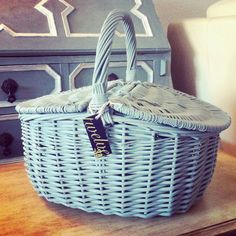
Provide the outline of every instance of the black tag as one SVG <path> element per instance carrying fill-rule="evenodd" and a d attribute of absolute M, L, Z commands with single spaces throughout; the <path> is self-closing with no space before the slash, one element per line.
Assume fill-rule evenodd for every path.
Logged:
<path fill-rule="evenodd" d="M 90 140 L 91 145 L 94 151 L 96 157 L 99 158 L 103 156 L 106 156 L 113 152 L 111 152 L 111 150 L 103 124 L 101 118 L 96 119 L 97 114 L 90 116 L 83 119 L 84 124 L 88 135 Z"/>

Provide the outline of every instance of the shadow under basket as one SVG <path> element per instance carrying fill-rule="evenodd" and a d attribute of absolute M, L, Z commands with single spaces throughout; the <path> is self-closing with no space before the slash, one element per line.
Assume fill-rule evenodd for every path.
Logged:
<path fill-rule="evenodd" d="M 99 40 L 96 55 L 92 86 L 82 88 L 53 95 L 49 95 L 19 104 L 16 108 L 20 115 L 22 130 L 25 161 L 28 175 L 36 191 L 49 201 L 90 212 L 97 212 L 108 215 L 131 216 L 146 218 L 158 215 L 165 216 L 186 212 L 203 194 L 211 179 L 214 169 L 220 132 L 228 127 L 231 119 L 224 112 L 209 104 L 198 100 L 196 98 L 172 89 L 145 82 L 135 81 L 136 57 L 136 41 L 132 21 L 128 14 L 114 10 L 108 16 L 103 26 Z M 112 42 L 117 24 L 123 21 L 127 47 L 127 65 L 126 82 L 120 81 L 107 82 L 107 71 Z M 112 153 L 104 157 L 95 158 L 83 120 L 92 114 L 98 116 L 105 129 L 106 137 L 110 144 Z"/>

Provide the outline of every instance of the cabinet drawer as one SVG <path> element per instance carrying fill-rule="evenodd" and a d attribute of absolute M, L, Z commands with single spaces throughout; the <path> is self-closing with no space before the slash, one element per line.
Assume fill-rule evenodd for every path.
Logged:
<path fill-rule="evenodd" d="M 45 64 L 35 65 L 14 65 L 0 66 L 0 87 L 1 85 L 0 94 L 0 114 L 7 114 L 15 112 L 13 107 L 18 103 L 22 101 L 34 98 L 48 94 L 61 91 L 61 77 L 58 72 L 60 69 L 60 64 L 49 65 Z M 9 93 L 12 93 L 16 100 L 9 101 Z M 14 90 L 13 86 L 17 86 Z M 9 79 L 11 80 L 9 85 Z"/>
<path fill-rule="evenodd" d="M 92 83 L 92 79 L 94 67 L 94 63 L 81 63 L 79 64 L 70 64 L 69 67 L 70 72 L 69 79 L 69 89 L 72 89 L 84 86 L 91 85 Z M 136 80 L 153 82 L 153 62 L 151 61 L 138 61 L 137 64 Z M 116 76 L 120 79 L 125 79 L 126 71 L 126 62 L 109 62 L 108 76 L 112 74 Z"/>
<path fill-rule="evenodd" d="M 20 122 L 17 115 L 16 114 L 12 114 L 10 115 L 6 115 L 0 116 L 0 162 L 4 159 L 9 159 L 14 157 L 18 157 L 23 155 L 23 151 L 21 137 L 21 133 Z"/>

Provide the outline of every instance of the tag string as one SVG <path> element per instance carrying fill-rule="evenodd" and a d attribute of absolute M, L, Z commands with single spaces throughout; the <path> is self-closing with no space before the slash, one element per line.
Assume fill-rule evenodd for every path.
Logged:
<path fill-rule="evenodd" d="M 94 108 L 93 110 L 92 108 L 89 104 L 88 109 L 91 114 L 97 114 L 97 117 L 96 115 L 95 119 L 99 119 L 105 112 L 108 107 L 112 107 L 112 105 L 118 104 L 120 103 L 110 102 L 112 101 L 108 101 L 106 102 L 102 105 L 98 111 L 94 112 Z"/>
<path fill-rule="evenodd" d="M 97 116 L 96 115 L 95 119 L 99 119 L 103 114 L 107 108 L 107 107 L 111 105 L 111 102 L 109 101 L 105 103 L 104 103 L 99 110 L 98 109 Z"/>

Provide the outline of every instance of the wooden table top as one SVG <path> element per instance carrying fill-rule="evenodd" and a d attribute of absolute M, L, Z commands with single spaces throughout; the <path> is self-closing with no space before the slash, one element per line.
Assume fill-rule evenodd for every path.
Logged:
<path fill-rule="evenodd" d="M 236 229 L 236 158 L 221 152 L 218 154 L 217 166 L 212 181 L 202 199 L 185 214 L 177 215 L 170 217 L 157 217 L 150 219 L 141 219 L 133 217 L 127 218 L 123 218 L 116 216 L 106 216 L 96 213 L 87 213 L 77 209 L 72 209 L 59 205 L 53 203 L 49 203 L 45 200 L 39 197 L 33 189 L 28 179 L 22 163 L 0 165 L 0 235 L 38 235 L 42 236 L 47 235 L 57 235 L 102 236 L 106 235 L 137 236 L 147 236 L 158 235 L 162 236 L 183 235 L 212 235 Z"/>

